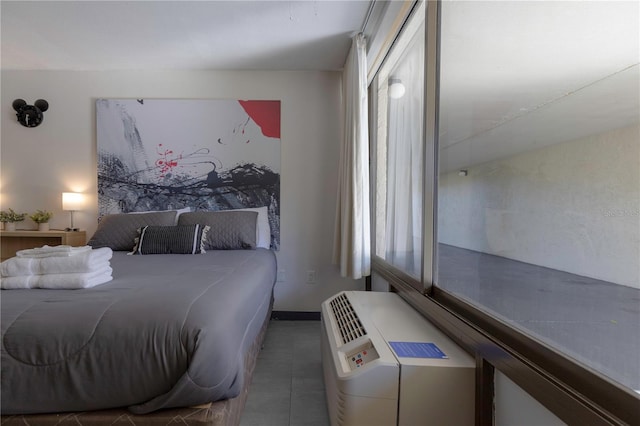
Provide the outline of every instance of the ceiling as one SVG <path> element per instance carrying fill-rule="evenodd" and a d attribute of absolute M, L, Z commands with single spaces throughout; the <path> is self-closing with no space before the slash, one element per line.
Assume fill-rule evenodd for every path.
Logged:
<path fill-rule="evenodd" d="M 454 170 L 553 144 L 637 123 L 640 113 L 640 1 L 442 1 L 440 120 L 441 171 Z M 157 70 L 169 69 L 338 70 L 343 67 L 353 33 L 361 30 L 374 0 L 210 1 L 14 1 L 0 0 L 1 66 L 3 70 Z M 369 25 L 374 28 L 386 2 L 377 1 Z"/>
<path fill-rule="evenodd" d="M 1 65 L 3 70 L 98 70 L 195 69 L 312 70 L 338 70 L 343 67 L 349 48 L 351 34 L 361 29 L 370 6 L 371 0 L 223 1 L 2 1 L 0 5 L 1 33 Z"/>
<path fill-rule="evenodd" d="M 604 132 L 638 123 L 640 112 L 640 1 L 444 1 L 442 8 L 440 107 L 440 166 L 442 171 L 455 170 L 554 144 Z"/>

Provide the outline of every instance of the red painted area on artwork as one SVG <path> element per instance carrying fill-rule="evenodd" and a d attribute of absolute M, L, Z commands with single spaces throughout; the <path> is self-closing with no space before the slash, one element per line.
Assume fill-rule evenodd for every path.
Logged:
<path fill-rule="evenodd" d="M 280 138 L 280 122 L 281 118 L 280 113 L 280 101 L 256 100 L 246 101 L 240 100 L 238 101 L 245 111 L 257 125 L 261 128 L 263 135 L 267 137 Z"/>
<path fill-rule="evenodd" d="M 163 177 L 168 173 L 170 173 L 173 169 L 179 165 L 178 160 L 182 160 L 182 153 L 176 157 L 170 157 L 175 153 L 170 149 L 164 149 L 161 143 L 157 146 L 156 150 L 160 158 L 156 160 L 155 164 L 159 168 L 160 176 Z"/>

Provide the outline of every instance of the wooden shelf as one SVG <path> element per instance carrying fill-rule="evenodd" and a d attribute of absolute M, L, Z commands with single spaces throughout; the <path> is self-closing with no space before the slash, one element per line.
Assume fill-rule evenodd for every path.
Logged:
<path fill-rule="evenodd" d="M 0 233 L 0 259 L 4 260 L 14 256 L 20 250 L 39 247 L 46 245 L 52 246 L 59 245 L 82 246 L 86 244 L 86 231 L 76 231 L 52 230 L 47 231 L 27 230 L 5 231 L 3 229 Z"/>

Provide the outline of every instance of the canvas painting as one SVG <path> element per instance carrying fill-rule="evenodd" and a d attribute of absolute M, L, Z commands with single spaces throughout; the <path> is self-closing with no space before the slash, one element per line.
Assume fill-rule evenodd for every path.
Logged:
<path fill-rule="evenodd" d="M 272 249 L 280 249 L 280 101 L 260 100 L 226 100 L 120 99 L 100 99 L 96 101 L 99 215 L 144 211 L 175 209 L 189 207 L 193 210 L 222 210 L 268 206 Z"/>

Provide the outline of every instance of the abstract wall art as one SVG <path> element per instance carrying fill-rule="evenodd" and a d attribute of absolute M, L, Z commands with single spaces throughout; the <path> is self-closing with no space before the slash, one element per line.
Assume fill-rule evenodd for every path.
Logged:
<path fill-rule="evenodd" d="M 222 210 L 268 206 L 272 249 L 280 249 L 280 100 L 220 100 L 140 99 L 97 99 L 96 104 L 97 130 L 98 192 L 99 216 L 114 213 L 174 209 L 189 207 L 193 210 Z"/>

